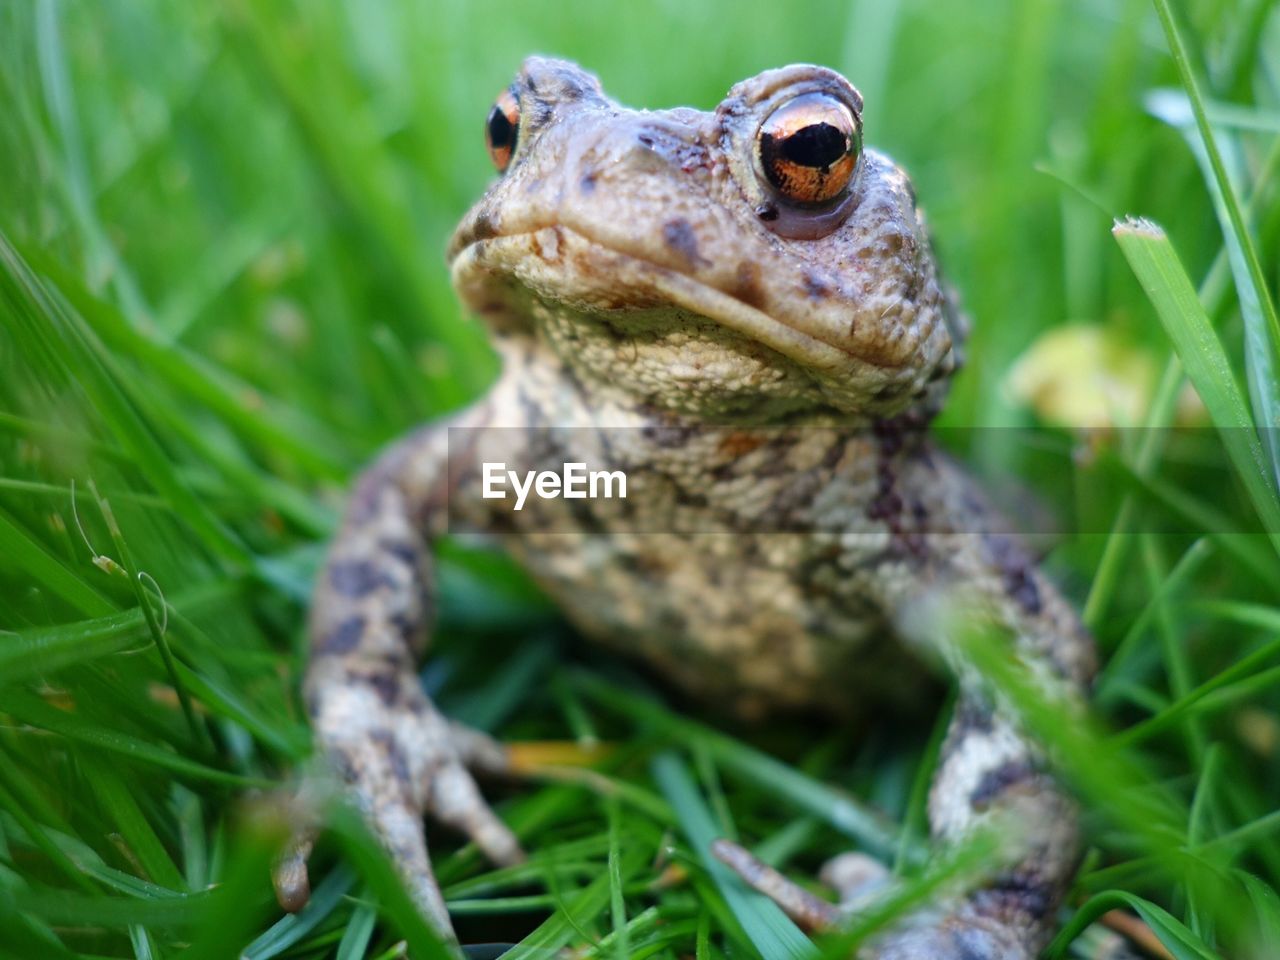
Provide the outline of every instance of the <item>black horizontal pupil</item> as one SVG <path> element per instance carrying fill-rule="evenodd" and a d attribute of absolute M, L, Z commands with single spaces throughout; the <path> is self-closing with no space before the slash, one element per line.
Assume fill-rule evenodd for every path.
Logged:
<path fill-rule="evenodd" d="M 825 168 L 837 162 L 848 151 L 849 143 L 847 135 L 836 126 L 823 122 L 819 122 L 803 127 L 781 143 L 782 155 L 789 161 L 802 166 L 814 168 Z"/>
<path fill-rule="evenodd" d="M 516 127 L 499 105 L 495 105 L 491 111 L 487 120 L 487 128 L 489 140 L 492 147 L 496 149 L 508 148 L 514 145 Z"/>

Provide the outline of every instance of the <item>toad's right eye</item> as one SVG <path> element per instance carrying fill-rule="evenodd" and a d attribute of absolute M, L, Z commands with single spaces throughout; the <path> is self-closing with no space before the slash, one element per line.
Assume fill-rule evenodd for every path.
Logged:
<path fill-rule="evenodd" d="M 519 104 L 512 87 L 499 94 L 486 120 L 486 142 L 490 157 L 499 172 L 505 172 L 510 163 L 517 141 L 519 122 Z"/>
<path fill-rule="evenodd" d="M 861 124 L 851 107 L 842 100 L 826 92 L 813 92 L 798 96 L 777 108 L 763 123 L 757 134 L 757 160 L 766 180 L 785 199 L 801 206 L 815 206 L 832 202 L 848 189 L 853 179 L 861 147 Z"/>

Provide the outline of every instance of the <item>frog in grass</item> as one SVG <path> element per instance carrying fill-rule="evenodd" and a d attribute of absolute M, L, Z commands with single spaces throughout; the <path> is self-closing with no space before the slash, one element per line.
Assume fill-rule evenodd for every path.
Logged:
<path fill-rule="evenodd" d="M 1031 669 L 1082 696 L 1095 669 L 1093 643 L 1070 605 L 997 519 L 980 483 L 932 443 L 927 430 L 959 365 L 968 321 L 940 274 L 909 177 L 887 157 L 863 146 L 863 98 L 838 72 L 802 64 L 771 70 L 737 84 L 714 110 L 632 111 L 607 98 L 595 77 L 570 62 L 530 57 L 489 114 L 485 132 L 499 176 L 461 222 L 447 248 L 453 282 L 464 304 L 488 323 L 503 364 L 499 379 L 475 406 L 396 442 L 360 476 L 315 586 L 305 695 L 317 741 L 401 871 L 420 911 L 448 939 L 450 919 L 432 871 L 425 818 L 459 829 L 498 865 L 521 861 L 521 843 L 484 800 L 473 773 L 502 773 L 510 765 L 503 745 L 442 715 L 421 687 L 417 668 L 429 642 L 433 540 L 460 529 L 493 531 L 584 635 L 645 661 L 696 700 L 747 715 L 816 707 L 836 725 L 883 702 L 928 699 L 908 624 L 930 597 L 955 586 L 977 599 Z M 916 912 L 861 949 L 874 960 L 1031 960 L 1046 943 L 1078 859 L 1077 811 L 1014 716 L 962 669 L 957 702 L 935 771 L 927 809 L 934 842 L 954 844 L 999 813 L 1017 810 L 1027 828 L 1015 856 L 976 888 Z M 623 473 L 651 507 L 642 525 L 634 497 L 529 497 L 522 507 L 480 495 L 481 463 L 497 459 L 517 477 L 547 462 L 584 463 Z M 810 928 L 839 921 L 835 910 L 725 844 L 716 853 Z M 275 881 L 283 904 L 296 909 L 306 898 L 307 833 L 282 858 Z"/>

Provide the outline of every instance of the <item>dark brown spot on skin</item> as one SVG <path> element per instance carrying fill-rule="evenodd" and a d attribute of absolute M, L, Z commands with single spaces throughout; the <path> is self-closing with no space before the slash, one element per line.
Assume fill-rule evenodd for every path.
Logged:
<path fill-rule="evenodd" d="M 365 628 L 365 620 L 363 616 L 356 615 L 343 620 L 331 631 L 323 636 L 317 644 L 315 650 L 317 654 L 332 655 L 341 655 L 349 653 L 358 646 Z"/>
<path fill-rule="evenodd" d="M 385 706 L 390 707 L 394 706 L 399 698 L 400 687 L 396 675 L 386 672 L 379 672 L 364 677 L 364 682 L 374 691 Z"/>
<path fill-rule="evenodd" d="M 963 733 L 970 732 L 989 733 L 993 728 L 993 715 L 991 710 L 987 705 L 970 700 L 963 700 L 956 709 L 953 720 L 954 736 L 959 736 Z"/>
<path fill-rule="evenodd" d="M 619 563 L 627 570 L 649 580 L 659 580 L 669 574 L 672 568 L 671 560 L 659 553 L 637 553 L 635 554 L 622 554 L 617 558 Z"/>
<path fill-rule="evenodd" d="M 581 177 L 579 184 L 581 192 L 585 194 L 589 194 L 593 192 L 595 188 L 599 174 L 597 170 L 590 170 Z"/>
<path fill-rule="evenodd" d="M 380 573 L 374 565 L 367 561 L 339 561 L 331 565 L 329 571 L 329 581 L 335 592 L 345 597 L 358 598 L 368 595 L 384 582 Z"/>
<path fill-rule="evenodd" d="M 695 145 L 681 145 L 677 151 L 677 156 L 680 170 L 686 174 L 701 170 L 711 169 L 713 165 L 708 152 L 705 148 Z"/>
<path fill-rule="evenodd" d="M 566 502 L 572 520 L 574 529 L 583 533 L 594 535 L 604 535 L 611 532 L 600 517 L 596 515 L 589 500 L 581 500 L 575 499 Z"/>
<path fill-rule="evenodd" d="M 1007 588 L 1011 597 L 1029 614 L 1036 615 L 1042 611 L 1042 605 L 1038 589 L 1032 576 L 1027 572 L 1023 572 Z"/>
<path fill-rule="evenodd" d="M 928 510 L 924 503 L 917 498 L 913 497 L 910 501 L 910 508 L 912 517 L 916 524 L 917 528 L 923 531 L 928 531 L 930 518 Z"/>
<path fill-rule="evenodd" d="M 831 293 L 830 287 L 812 272 L 806 271 L 803 276 L 803 280 L 807 296 L 812 299 L 821 300 L 828 298 Z"/>
<path fill-rule="evenodd" d="M 1008 762 L 985 773 L 971 792 L 969 800 L 971 807 L 976 810 L 984 810 L 1002 795 L 1008 788 L 1028 780 L 1036 775 L 1036 769 L 1025 760 Z"/>
<path fill-rule="evenodd" d="M 1005 923 L 1010 923 L 1019 915 L 1039 920 L 1047 916 L 1055 907 L 1058 895 L 1053 883 L 1029 870 L 1021 870 L 996 879 L 990 886 L 974 894 L 974 905 L 979 912 L 996 918 Z"/>
<path fill-rule="evenodd" d="M 1002 574 L 1005 593 L 1028 614 L 1034 616 L 1042 612 L 1042 603 L 1038 587 L 1035 581 L 1032 561 L 1012 539 L 998 536 L 987 536 L 983 538 L 988 554 Z"/>
<path fill-rule="evenodd" d="M 674 635 L 683 635 L 687 633 L 688 623 L 688 618 L 679 610 L 669 608 L 659 611 L 656 625 L 659 630 L 666 631 Z"/>
<path fill-rule="evenodd" d="M 666 223 L 663 227 L 663 238 L 668 247 L 681 255 L 690 268 L 709 264 L 699 253 L 695 231 L 687 219 L 677 218 Z"/>
<path fill-rule="evenodd" d="M 333 750 L 331 754 L 330 760 L 339 776 L 345 783 L 350 784 L 355 783 L 359 776 L 360 766 L 352 756 L 342 750 Z"/>
<path fill-rule="evenodd" d="M 419 550 L 409 541 L 384 540 L 380 544 L 381 548 L 398 560 L 405 566 L 413 570 L 417 570 L 419 555 Z"/>
<path fill-rule="evenodd" d="M 382 747 L 391 766 L 393 775 L 400 784 L 410 784 L 411 776 L 407 760 L 397 741 L 387 730 L 375 730 L 370 735 L 370 739 Z"/>
<path fill-rule="evenodd" d="M 762 285 L 759 265 L 753 261 L 743 260 L 737 266 L 735 277 L 736 284 L 732 294 L 735 298 L 753 307 L 762 308 L 766 300 L 766 296 Z"/>
<path fill-rule="evenodd" d="M 672 423 L 665 423 L 660 420 L 654 420 L 642 428 L 644 438 L 662 448 L 680 449 L 686 446 L 690 437 L 696 432 L 696 428 Z"/>
<path fill-rule="evenodd" d="M 895 517 L 902 512 L 903 504 L 902 499 L 895 493 L 890 491 L 878 495 L 871 500 L 865 511 L 867 518 L 874 520 L 885 520 Z"/>
<path fill-rule="evenodd" d="M 927 420 L 914 412 L 908 411 L 899 415 L 877 420 L 873 425 L 873 432 L 877 437 L 902 436 L 922 431 L 927 424 Z"/>
<path fill-rule="evenodd" d="M 700 509 L 708 507 L 708 497 L 703 493 L 696 490 L 689 490 L 682 487 L 677 487 L 673 492 L 676 503 L 684 507 Z"/>
<path fill-rule="evenodd" d="M 474 240 L 483 240 L 492 238 L 498 235 L 496 227 L 492 221 L 488 212 L 482 212 L 474 218 L 472 225 L 472 236 Z"/>
<path fill-rule="evenodd" d="M 726 456 L 735 458 L 743 456 L 757 449 L 765 442 L 766 438 L 758 431 L 754 432 L 744 431 L 733 431 L 723 437 L 718 446 L 719 452 Z"/>
<path fill-rule="evenodd" d="M 391 617 L 390 622 L 403 637 L 416 637 L 422 627 L 421 619 L 414 612 L 400 611 Z"/>
<path fill-rule="evenodd" d="M 558 98 L 561 103 L 570 103 L 580 99 L 584 96 L 587 91 L 577 82 L 571 82 L 566 78 L 562 83 Z"/>

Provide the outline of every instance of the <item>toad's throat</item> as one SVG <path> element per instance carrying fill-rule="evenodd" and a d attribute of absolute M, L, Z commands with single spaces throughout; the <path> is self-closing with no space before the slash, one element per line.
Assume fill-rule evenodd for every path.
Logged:
<path fill-rule="evenodd" d="M 579 260 L 607 260 L 629 279 L 650 303 L 663 303 L 706 319 L 777 352 L 811 373 L 839 380 L 849 376 L 855 367 L 894 368 L 879 358 L 859 354 L 849 344 L 839 345 L 788 324 L 714 286 L 626 250 L 595 240 L 581 231 L 561 225 L 487 237 L 465 236 L 455 239 L 451 251 L 451 269 L 454 286 L 472 309 L 485 313 L 483 290 L 487 287 L 484 279 L 504 273 L 548 299 L 556 293 L 552 271 L 539 271 L 536 276 L 528 276 L 521 266 L 548 260 L 545 237 L 554 236 L 555 257 L 566 257 L 566 249 L 572 245 Z M 596 312 L 607 315 L 609 308 L 602 305 Z"/>

